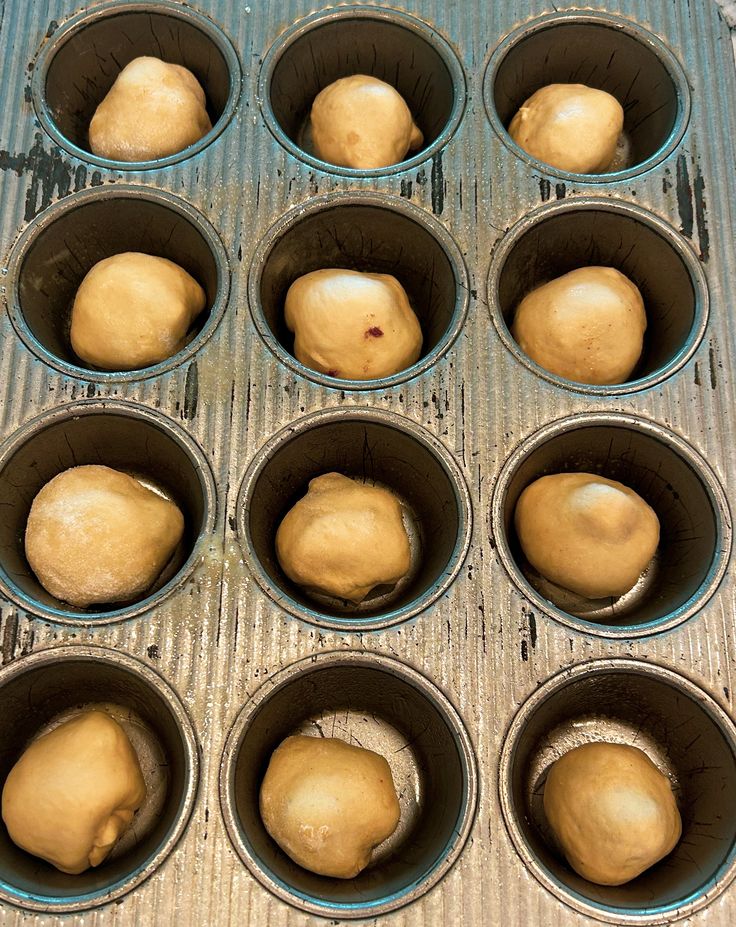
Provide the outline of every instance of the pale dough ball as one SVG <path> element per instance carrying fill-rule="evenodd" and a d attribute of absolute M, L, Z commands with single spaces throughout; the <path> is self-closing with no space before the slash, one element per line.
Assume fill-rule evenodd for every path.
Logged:
<path fill-rule="evenodd" d="M 33 500 L 25 531 L 25 553 L 30 565 L 43 587 L 54 596 L 73 605 L 85 607 L 94 603 L 121 602 L 140 597 L 149 589 L 171 557 L 183 534 L 184 519 L 178 507 L 126 474 L 104 466 L 84 465 L 62 472 L 45 485 Z"/>
<path fill-rule="evenodd" d="M 602 885 L 620 885 L 631 880 L 669 854 L 681 837 L 681 819 L 668 778 L 660 772 L 644 752 L 635 747 L 610 743 L 589 743 L 569 751 L 552 765 L 546 781 L 543 800 L 546 817 L 570 864 L 583 878 Z"/>
<path fill-rule="evenodd" d="M 179 152 L 198 141 L 212 128 L 206 109 L 205 93 L 194 75 L 186 67 L 165 62 L 155 57 L 142 56 L 133 60 L 122 69 L 108 93 L 96 109 L 89 128 L 90 151 L 101 157 L 127 162 L 154 160 Z"/>
<path fill-rule="evenodd" d="M 373 848 L 389 837 L 399 822 L 400 810 L 390 768 L 385 758 L 372 751 L 350 745 L 338 739 L 302 736 L 292 736 L 285 739 L 272 755 L 260 792 L 260 813 L 267 831 L 290 858 L 303 867 L 318 874 L 345 879 L 353 878 L 368 865 Z"/>
<path fill-rule="evenodd" d="M 88 711 L 63 723 L 31 744 L 9 773 L 2 792 L 2 816 L 13 842 L 24 850 L 47 861 L 63 872 L 77 874 L 104 861 L 146 797 L 146 789 L 137 756 L 125 732 L 110 716 L 100 711 Z"/>
<path fill-rule="evenodd" d="M 314 152 L 321 159 L 332 164 L 361 169 L 381 168 L 401 162 L 410 150 L 418 149 L 423 141 L 423 134 L 413 121 L 411 113 L 403 98 L 394 87 L 374 77 L 366 75 L 351 75 L 337 80 L 321 90 L 313 102 L 311 113 L 311 133 Z"/>
<path fill-rule="evenodd" d="M 624 112 L 618 100 L 607 92 L 579 84 L 550 84 L 537 91 L 522 105 L 509 126 L 509 134 L 526 152 L 542 161 L 559 169 L 577 173 L 593 173 L 604 172 L 610 168 L 624 124 Z"/>
<path fill-rule="evenodd" d="M 205 292 L 196 280 L 176 264 L 164 258 L 136 252 L 125 252 L 114 255 L 95 264 L 84 278 L 76 294 L 72 310 L 70 338 L 74 351 L 84 361 L 104 370 L 126 370 L 142 368 L 162 361 L 176 353 L 187 343 L 187 336 L 193 322 L 206 306 Z"/>
<path fill-rule="evenodd" d="M 625 382 L 637 363 L 641 354 L 647 322 L 643 300 L 637 287 L 619 271 L 609 267 L 592 266 L 576 269 L 535 289 L 522 300 L 516 311 L 512 328 L 512 334 L 524 352 L 539 365 L 554 374 L 578 382 L 589 384 L 616 384 Z"/>
<path fill-rule="evenodd" d="M 287 292 L 285 307 L 285 320 L 288 328 L 295 333 L 294 353 L 298 360 L 310 369 L 345 379 L 367 380 L 388 376 L 403 370 L 415 363 L 421 353 L 422 333 L 420 324 L 400 283 L 393 276 L 338 269 L 322 269 L 306 274 L 294 281 Z"/>
<path fill-rule="evenodd" d="M 544 476 L 527 486 L 520 496 L 515 509 L 516 532 L 526 558 L 539 573 L 558 585 L 589 598 L 622 596 L 634 586 L 654 555 L 659 542 L 659 521 L 653 509 L 634 491 L 621 483 L 592 473 L 576 472 Z"/>
<path fill-rule="evenodd" d="M 291 580 L 302 587 L 360 603 L 376 585 L 394 584 L 409 571 L 411 558 L 409 539 L 403 523 L 400 502 L 389 490 L 357 481 L 336 473 L 326 473 L 310 481 L 307 494 L 294 505 L 281 522 L 276 535 L 276 552 L 281 567 Z"/>

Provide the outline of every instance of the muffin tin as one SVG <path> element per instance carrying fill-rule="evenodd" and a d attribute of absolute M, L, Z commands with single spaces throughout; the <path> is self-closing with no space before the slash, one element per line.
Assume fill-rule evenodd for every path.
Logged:
<path fill-rule="evenodd" d="M 0 314 L 0 647 L 0 775 L 37 730 L 78 705 L 104 702 L 126 713 L 164 769 L 161 808 L 142 819 L 138 843 L 75 882 L 13 849 L 1 827 L 0 918 L 4 924 L 250 924 L 294 925 L 370 917 L 380 924 L 646 924 L 677 920 L 726 927 L 735 921 L 736 733 L 732 720 L 734 587 L 730 576 L 735 433 L 731 297 L 736 81 L 725 22 L 714 2 L 607 0 L 604 11 L 558 9 L 539 0 L 327 6 L 304 0 L 232 4 L 224 0 L 30 4 L 7 0 L 0 35 L 6 69 L 6 100 L 0 119 L 2 289 L 8 311 Z M 42 483 L 69 465 L 108 463 L 144 477 L 178 500 L 188 527 L 174 566 L 145 600 L 88 611 L 71 609 L 41 591 L 23 559 L 22 530 L 31 499 Z M 260 826 L 255 793 L 270 750 L 288 732 L 333 731 L 385 750 L 401 788 L 402 825 L 358 881 L 341 883 L 306 874 L 282 855 Z M 672 857 L 628 887 L 600 890 L 578 878 L 562 860 L 540 814 L 539 789 L 551 760 L 572 744 L 605 736 L 644 745 L 676 785 L 687 837 Z M 633 483 L 661 515 L 664 542 L 657 566 L 623 602 L 581 603 L 548 586 L 524 563 L 512 530 L 512 502 L 536 474 L 582 466 Z M 371 477 L 399 492 L 414 522 L 416 569 L 404 587 L 357 608 L 305 599 L 280 572 L 272 551 L 275 521 L 326 468 Z M 535 284 L 592 260 L 611 263 L 636 279 L 651 311 L 645 353 L 629 384 L 587 388 L 548 375 L 520 353 L 509 330 L 512 305 Z M 318 375 L 297 363 L 278 309 L 294 275 L 333 264 L 399 276 L 414 302 L 425 332 L 424 354 L 412 369 L 365 384 Z M 142 249 L 177 260 L 202 282 L 209 304 L 190 343 L 169 362 L 127 373 L 92 371 L 70 352 L 67 327 L 73 292 L 91 263 L 122 249 Z M 153 52 L 193 68 L 205 87 L 214 130 L 200 142 L 172 158 L 126 166 L 88 154 L 83 126 L 125 60 Z M 425 148 L 400 165 L 372 173 L 328 166 L 302 147 L 309 96 L 327 82 L 361 68 L 401 87 L 425 132 Z M 587 177 L 564 174 L 522 155 L 502 128 L 534 83 L 575 78 L 622 94 L 630 158 L 616 172 Z"/>

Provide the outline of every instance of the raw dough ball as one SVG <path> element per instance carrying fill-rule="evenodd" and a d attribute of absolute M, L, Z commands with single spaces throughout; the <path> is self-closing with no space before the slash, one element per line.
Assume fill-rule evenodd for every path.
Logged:
<path fill-rule="evenodd" d="M 292 283 L 286 296 L 285 317 L 287 328 L 295 333 L 294 356 L 307 367 L 335 377 L 360 380 L 374 379 L 391 375 L 409 367 L 419 358 L 422 342 L 421 327 L 402 286 L 393 276 L 338 269 L 322 269 L 306 274 Z"/>
<path fill-rule="evenodd" d="M 577 173 L 595 173 L 608 171 L 614 158 L 618 141 L 623 129 L 624 113 L 619 101 L 607 92 L 579 84 L 550 84 L 537 91 L 522 105 L 509 126 L 509 134 L 526 152 L 542 161 L 559 169 Z"/>
<path fill-rule="evenodd" d="M 326 473 L 310 481 L 307 494 L 294 505 L 281 522 L 276 535 L 276 552 L 281 567 L 292 581 L 302 587 L 360 603 L 376 585 L 394 584 L 406 574 L 410 567 L 410 544 L 402 519 L 401 506 L 397 498 L 387 489 L 359 482 L 337 473 Z"/>
<path fill-rule="evenodd" d="M 536 570 L 548 579 L 567 589 L 589 598 L 616 597 L 628 592 L 635 584 L 655 553 L 659 540 L 659 521 L 653 509 L 634 491 L 621 483 L 592 473 L 574 472 L 541 477 L 524 489 L 515 507 L 515 527 L 525 556 Z"/>
<path fill-rule="evenodd" d="M 366 75 L 354 75 L 339 79 L 321 90 L 314 100 L 311 111 L 311 132 L 314 152 L 321 159 L 332 164 L 361 169 L 379 168 L 395 164 L 403 160 L 408 151 L 419 148 L 423 141 L 423 134 L 413 121 L 411 113 L 403 98 L 394 87 L 376 78 Z"/>
<path fill-rule="evenodd" d="M 394 832 L 399 821 L 400 809 L 389 765 L 380 754 L 335 739 L 300 736 L 287 737 L 273 754 L 260 790 L 260 812 L 267 831 L 291 859 L 308 870 L 323 875 L 346 879 L 353 878 L 368 865 L 372 850 Z"/>
<path fill-rule="evenodd" d="M 544 789 L 544 808 L 547 819 L 573 869 L 584 878 L 601 885 L 620 885 L 631 880 L 671 852 L 681 836 L 681 819 L 668 778 L 660 772 L 644 752 L 634 747 L 609 743 L 589 743 L 569 751 L 552 765 Z"/>
<path fill-rule="evenodd" d="M 144 161 L 162 158 L 183 150 L 203 137 L 212 127 L 206 108 L 205 93 L 196 78 L 187 68 L 144 55 L 133 60 L 122 69 L 111 88 L 96 110 L 89 128 L 90 151 L 101 157 L 127 162 Z"/>
<path fill-rule="evenodd" d="M 88 711 L 63 723 L 31 744 L 12 769 L 6 780 L 2 795 L 2 816 L 13 842 L 24 850 L 47 861 L 63 872 L 77 874 L 102 862 L 127 827 L 146 796 L 146 789 L 137 756 L 123 729 L 108 715 L 100 711 Z"/>
<path fill-rule="evenodd" d="M 69 469 L 57 475 L 40 490 L 32 504 L 25 531 L 25 553 L 31 567 L 44 588 L 55 597 L 76 606 L 85 607 L 94 603 L 121 602 L 140 597 L 149 589 L 172 555 L 183 534 L 184 519 L 178 507 L 126 474 L 104 466 L 86 465 Z"/>
<path fill-rule="evenodd" d="M 531 359 L 550 372 L 574 381 L 590 384 L 617 384 L 625 381 L 636 365 L 641 354 L 647 321 L 642 298 L 638 288 L 624 275 L 610 267 L 591 266 L 574 270 L 532 291 L 519 303 L 511 331 L 522 349 Z"/>
<path fill-rule="evenodd" d="M 187 334 L 193 321 L 205 309 L 206 297 L 200 284 L 180 267 L 167 259 L 136 252 L 126 252 L 114 255 L 95 264 L 82 281 L 73 304 L 70 335 L 73 349 L 82 360 L 104 370 L 124 370 L 137 369 L 157 363 L 175 354 L 187 343 Z"/>

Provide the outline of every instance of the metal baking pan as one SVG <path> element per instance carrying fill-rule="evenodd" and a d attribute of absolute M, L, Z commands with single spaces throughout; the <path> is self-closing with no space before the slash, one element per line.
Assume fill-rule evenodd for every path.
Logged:
<path fill-rule="evenodd" d="M 0 316 L 0 779 L 36 730 L 79 704 L 113 704 L 139 740 L 157 795 L 133 836 L 101 868 L 67 877 L 16 849 L 0 828 L 0 920 L 3 925 L 293 925 L 363 918 L 385 925 L 670 923 L 726 927 L 736 921 L 736 756 L 731 508 L 736 490 L 732 288 L 734 279 L 736 83 L 727 24 L 714 1 L 606 0 L 594 11 L 531 0 L 321 6 L 308 0 L 238 3 L 222 0 L 31 4 L 10 0 L 0 7 L 5 96 L 0 119 L 0 241 L 5 309 Z M 140 473 L 178 501 L 188 527 L 171 569 L 142 602 L 83 611 L 54 600 L 38 585 L 23 556 L 22 533 L 32 497 L 56 472 L 86 461 Z M 388 755 L 400 790 L 402 825 L 360 878 L 347 882 L 313 876 L 291 863 L 266 836 L 257 811 L 257 787 L 272 748 L 295 730 L 353 738 Z M 626 887 L 599 888 L 577 877 L 558 854 L 540 809 L 540 786 L 550 762 L 572 744 L 600 737 L 642 745 L 672 777 L 683 816 L 684 838 L 671 857 Z M 553 589 L 525 563 L 513 532 L 512 507 L 526 484 L 546 471 L 586 468 L 630 483 L 656 508 L 663 542 L 647 576 L 623 601 L 587 603 Z M 402 587 L 359 608 L 306 599 L 281 573 L 272 548 L 276 522 L 313 476 L 331 468 L 391 485 L 414 516 L 416 567 Z M 580 387 L 545 373 L 521 353 L 508 328 L 513 306 L 536 283 L 592 260 L 617 266 L 642 288 L 650 319 L 645 352 L 630 382 L 616 387 Z M 170 257 L 199 278 L 208 307 L 186 348 L 170 360 L 142 371 L 104 373 L 86 368 L 71 350 L 67 333 L 71 299 L 86 269 L 107 255 L 131 248 Z M 424 353 L 411 370 L 371 383 L 330 379 L 298 364 L 280 309 L 295 275 L 334 265 L 396 274 L 423 323 Z M 194 147 L 158 162 L 124 165 L 89 154 L 85 126 L 122 65 L 145 53 L 191 67 L 205 88 L 213 130 Z M 389 80 L 404 94 L 425 136 L 424 148 L 400 165 L 373 172 L 330 167 L 309 152 L 303 129 L 313 95 L 330 80 L 360 70 Z M 624 102 L 629 159 L 611 174 L 569 175 L 539 163 L 516 147 L 504 129 L 516 108 L 538 85 L 577 79 L 610 90 Z"/>

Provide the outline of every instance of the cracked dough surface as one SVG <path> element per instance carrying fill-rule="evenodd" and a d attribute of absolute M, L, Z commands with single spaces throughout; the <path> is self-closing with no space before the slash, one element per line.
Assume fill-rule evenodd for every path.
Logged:
<path fill-rule="evenodd" d="M 595 173 L 607 171 L 613 162 L 619 137 L 623 131 L 624 113 L 620 103 L 609 93 L 581 84 L 550 84 L 538 90 L 527 99 L 513 118 L 509 128 L 509 134 L 519 146 L 532 156 L 559 169 L 577 173 Z"/>
<path fill-rule="evenodd" d="M 641 354 L 647 321 L 643 300 L 637 287 L 623 274 L 611 267 L 591 266 L 576 269 L 539 287 L 524 297 L 517 308 L 512 327 L 512 334 L 524 352 L 543 368 L 559 376 L 578 382 L 590 384 L 616 384 L 625 382 L 636 366 Z"/>
<path fill-rule="evenodd" d="M 183 534 L 185 520 L 177 506 L 146 487 L 129 475 L 105 466 L 85 465 L 65 470 L 47 483 L 34 498 L 27 522 L 25 537 L 25 550 L 30 566 L 45 589 L 60 600 L 82 607 L 97 603 L 128 601 L 144 595 L 167 564 Z"/>
<path fill-rule="evenodd" d="M 260 812 L 267 831 L 292 860 L 312 872 L 344 879 L 353 878 L 369 864 L 372 850 L 394 832 L 399 821 L 400 810 L 390 768 L 385 758 L 370 750 L 350 745 L 337 739 L 297 735 L 288 737 L 274 752 L 260 790 Z"/>
<path fill-rule="evenodd" d="M 294 352 L 297 359 L 311 369 L 344 379 L 368 380 L 392 375 L 412 365 L 419 358 L 423 338 L 420 324 L 399 281 L 391 275 L 368 273 L 338 269 L 321 269 L 301 276 L 290 285 L 285 302 L 285 319 L 287 326 L 295 335 Z"/>
<path fill-rule="evenodd" d="M 276 552 L 281 567 L 292 581 L 308 590 L 313 590 L 359 603 L 378 585 L 397 583 L 408 571 L 411 563 L 410 542 L 403 522 L 400 502 L 389 490 L 354 480 L 337 473 L 327 473 L 311 480 L 307 493 L 285 516 L 276 533 Z"/>
<path fill-rule="evenodd" d="M 659 542 L 659 523 L 656 513 L 635 491 L 619 482 L 591 473 L 573 472 L 543 476 L 527 486 L 520 496 L 515 508 L 515 527 L 524 554 L 535 569 L 548 579 L 567 589 L 590 598 L 622 596 L 634 586 L 654 555 Z"/>
<path fill-rule="evenodd" d="M 111 88 L 96 109 L 89 127 L 90 150 L 100 157 L 127 162 L 144 161 L 162 158 L 183 150 L 203 137 L 212 127 L 206 108 L 205 93 L 193 73 L 183 66 L 165 62 L 155 57 L 143 56 L 132 60 L 121 70 Z"/>
<path fill-rule="evenodd" d="M 661 773 L 644 752 L 632 746 L 609 743 L 589 743 L 569 751 L 552 765 L 546 781 L 543 798 L 545 814 L 571 866 L 584 878 L 602 885 L 621 885 L 636 877 L 671 852 L 681 837 L 681 820 L 669 779 Z"/>
<path fill-rule="evenodd" d="M 403 98 L 393 86 L 372 76 L 359 74 L 341 78 L 322 89 L 313 101 L 310 118 L 312 143 L 315 154 L 328 163 L 360 169 L 370 169 L 388 166 L 401 162 L 410 150 L 418 149 L 423 141 L 423 134 L 414 122 L 410 111 Z"/>
<path fill-rule="evenodd" d="M 191 325 L 206 306 L 205 292 L 196 280 L 175 263 L 164 258 L 136 252 L 123 252 L 102 260 L 93 266 L 83 279 L 76 294 L 72 310 L 70 336 L 73 349 L 82 360 L 104 370 L 130 370 L 149 366 L 169 358 L 185 346 Z"/>
<path fill-rule="evenodd" d="M 30 853 L 47 861 L 63 872 L 77 874 L 102 862 L 127 827 L 146 796 L 146 788 L 136 753 L 123 729 L 109 715 L 99 711 L 88 711 L 63 723 L 31 744 L 11 770 L 5 782 L 2 795 L 2 815 L 13 843 Z"/>

